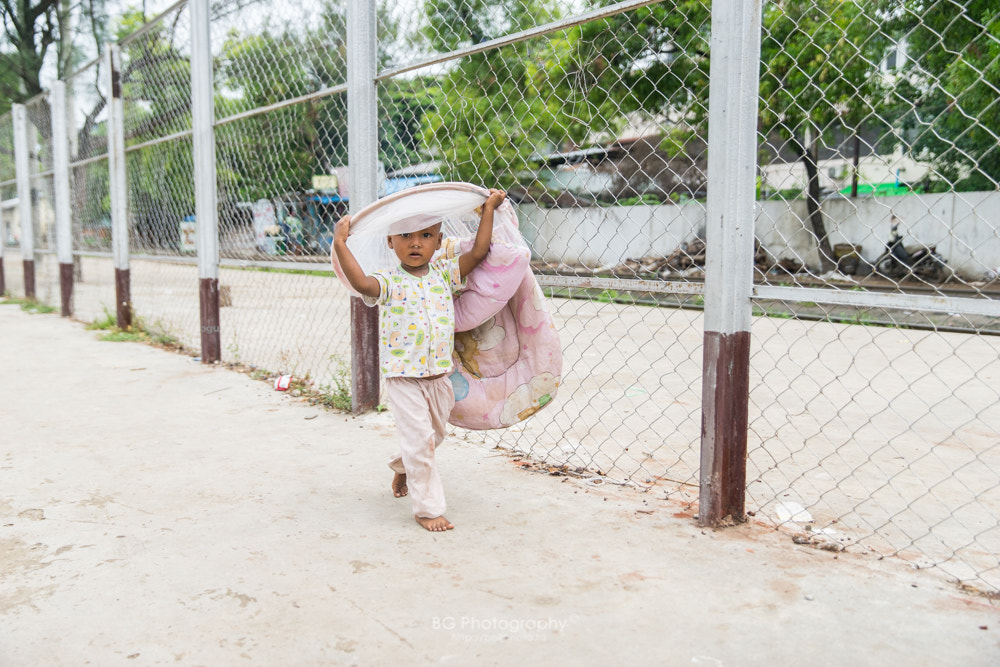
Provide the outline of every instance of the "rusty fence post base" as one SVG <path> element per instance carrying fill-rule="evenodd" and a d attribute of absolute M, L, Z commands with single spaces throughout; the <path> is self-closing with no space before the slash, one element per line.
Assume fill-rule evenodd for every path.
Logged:
<path fill-rule="evenodd" d="M 359 297 L 351 297 L 352 384 L 352 413 L 357 414 L 374 409 L 378 405 L 380 380 L 379 373 L 378 325 L 378 309 L 366 306 Z"/>
<path fill-rule="evenodd" d="M 201 340 L 201 360 L 203 364 L 212 364 L 221 361 L 221 337 L 218 278 L 202 278 L 199 286 L 200 304 Z"/>
<path fill-rule="evenodd" d="M 132 307 L 130 295 L 130 269 L 116 269 L 115 274 L 116 306 L 116 322 L 119 329 L 124 330 L 128 330 L 132 327 L 133 319 Z"/>
<path fill-rule="evenodd" d="M 59 268 L 61 303 L 61 315 L 64 317 L 72 317 L 72 294 L 74 282 L 74 265 L 71 263 L 60 263 Z"/>
<path fill-rule="evenodd" d="M 745 507 L 749 380 L 749 360 L 750 332 L 744 331 L 728 334 L 706 331 L 704 337 L 704 357 L 701 484 L 698 521 L 701 526 L 714 526 L 726 523 L 741 523 L 746 520 Z"/>
<path fill-rule="evenodd" d="M 36 299 L 35 268 L 35 262 L 31 259 L 27 259 L 22 261 L 23 267 L 23 273 L 25 297 L 27 299 L 32 300 Z"/>

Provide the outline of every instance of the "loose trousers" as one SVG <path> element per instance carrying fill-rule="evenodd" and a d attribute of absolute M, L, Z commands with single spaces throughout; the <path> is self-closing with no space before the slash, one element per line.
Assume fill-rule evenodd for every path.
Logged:
<path fill-rule="evenodd" d="M 408 491 L 415 516 L 422 518 L 435 518 L 444 514 L 446 505 L 443 488 L 435 461 L 435 449 L 445 438 L 447 420 L 455 403 L 454 391 L 448 375 L 433 379 L 392 377 L 386 379 L 387 396 L 394 415 L 401 452 L 390 461 L 389 466 L 394 472 L 406 475 Z"/>

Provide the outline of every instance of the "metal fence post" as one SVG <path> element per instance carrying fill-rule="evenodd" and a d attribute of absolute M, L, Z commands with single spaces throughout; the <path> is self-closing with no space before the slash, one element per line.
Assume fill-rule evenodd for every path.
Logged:
<path fill-rule="evenodd" d="M 56 80 L 51 84 L 50 99 L 52 122 L 52 149 L 57 257 L 59 265 L 61 304 L 61 314 L 65 317 L 72 316 L 73 266 L 73 252 L 71 226 L 69 154 L 67 123 L 66 88 L 64 81 Z"/>
<path fill-rule="evenodd" d="M 212 62 L 210 9 L 208 0 L 191 0 L 191 35 L 192 39 L 191 84 L 193 147 L 193 171 L 195 190 L 196 239 L 198 263 L 201 337 L 201 361 L 205 364 L 218 362 L 221 358 L 220 310 L 218 281 L 219 269 L 219 248 L 216 157 L 214 127 L 214 94 Z"/>
<path fill-rule="evenodd" d="M 727 516 L 738 522 L 745 519 L 746 466 L 749 388 L 749 359 L 754 233 L 756 142 L 762 0 L 736 0 L 712 5 L 708 162 L 707 243 L 705 286 L 705 314 L 699 524 L 712 526 Z"/>
<path fill-rule="evenodd" d="M 7 241 L 2 222 L 0 219 L 0 299 L 6 294 L 4 260 L 5 246 Z M 4 201 L 2 188 L 0 188 L 0 216 L 2 216 L 2 205 Z M 13 131 L 13 115 L 11 112 L 11 128 Z"/>
<path fill-rule="evenodd" d="M 26 107 L 22 104 L 13 104 L 12 109 L 14 132 L 14 145 L 19 217 L 21 232 L 20 244 L 23 268 L 25 299 L 36 299 L 35 280 L 33 208 L 30 178 L 30 160 L 28 140 L 28 131 Z"/>
<path fill-rule="evenodd" d="M 6 294 L 6 291 L 4 261 L 4 248 L 6 241 L 2 235 L 2 225 L 0 225 L 0 299 Z M 0 191 L 0 206 L 4 202 L 3 198 L 2 191 Z M 0 207 L 0 211 L 2 211 L 2 207 Z"/>
<path fill-rule="evenodd" d="M 111 96 L 108 105 L 108 148 L 110 211 L 112 223 L 112 250 L 115 273 L 116 307 L 117 327 L 128 330 L 132 324 L 132 306 L 130 294 L 129 235 L 126 166 L 124 132 L 124 109 L 122 92 L 120 47 L 112 42 L 105 51 L 105 62 L 109 80 L 108 87 Z"/>
<path fill-rule="evenodd" d="M 350 209 L 353 214 L 378 198 L 378 131 L 375 80 L 377 61 L 376 20 L 375 3 L 365 0 L 347 0 L 347 79 Z M 352 411 L 356 413 L 371 409 L 377 405 L 379 396 L 378 342 L 377 332 L 378 314 L 376 309 L 365 306 L 359 297 L 351 297 L 352 355 Z"/>

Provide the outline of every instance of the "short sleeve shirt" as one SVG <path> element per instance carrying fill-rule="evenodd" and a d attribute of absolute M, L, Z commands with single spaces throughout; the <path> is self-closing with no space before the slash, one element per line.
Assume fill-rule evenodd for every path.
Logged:
<path fill-rule="evenodd" d="M 451 372 L 455 322 L 453 293 L 464 287 L 457 258 L 432 261 L 425 276 L 414 276 L 399 266 L 389 271 L 379 271 L 371 274 L 379 282 L 380 292 L 377 298 L 364 298 L 367 304 L 380 306 L 379 324 L 380 334 L 380 367 L 384 377 L 427 377 Z"/>

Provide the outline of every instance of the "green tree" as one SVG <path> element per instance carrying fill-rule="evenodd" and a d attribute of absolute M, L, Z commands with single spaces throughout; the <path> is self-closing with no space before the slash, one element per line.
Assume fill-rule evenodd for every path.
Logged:
<path fill-rule="evenodd" d="M 176 22 L 164 21 L 151 27 L 140 36 L 127 42 L 122 48 L 122 94 L 124 110 L 123 127 L 126 146 L 132 146 L 188 129 L 191 123 L 190 59 L 176 47 Z M 178 221 L 195 210 L 192 177 L 193 167 L 190 141 L 175 140 L 161 143 L 128 153 L 126 157 L 132 243 L 143 250 L 174 248 L 178 241 Z M 140 10 L 130 9 L 122 16 L 114 38 L 120 42 L 145 24 L 146 18 Z"/>
<path fill-rule="evenodd" d="M 83 57 L 82 50 L 77 43 L 79 34 L 89 34 L 96 42 L 98 52 L 103 44 L 106 20 L 104 0 L 85 0 L 77 4 L 67 0 L 0 0 L 0 17 L 4 30 L 0 37 L 0 113 L 6 111 L 12 103 L 23 102 L 43 92 L 41 72 L 52 47 L 56 52 L 56 77 L 64 77 Z"/>
<path fill-rule="evenodd" d="M 433 91 L 439 90 L 438 81 L 435 77 L 400 78 L 380 84 L 378 89 L 379 101 L 379 153 L 387 171 L 396 169 L 430 159 L 431 155 L 425 150 L 421 141 L 422 121 L 426 113 L 433 108 Z"/>
<path fill-rule="evenodd" d="M 238 200 L 249 201 L 308 188 L 311 176 L 316 168 L 313 158 L 317 142 L 316 103 L 310 102 L 281 108 L 222 127 L 218 134 L 218 151 L 220 178 L 231 196 Z M 319 89 L 323 83 L 314 78 L 301 54 L 304 46 L 302 36 L 288 30 L 275 33 L 266 30 L 258 34 L 241 35 L 233 30 L 223 42 L 219 83 L 226 89 L 239 92 L 239 96 L 229 100 L 224 94 L 218 101 L 217 116 L 223 117 L 301 96 Z"/>
<path fill-rule="evenodd" d="M 529 169 L 539 148 L 551 144 L 563 133 L 559 123 L 561 115 L 558 109 L 552 109 L 553 90 L 527 66 L 532 60 L 534 44 L 522 43 L 499 50 L 471 56 L 442 78 L 439 87 L 427 89 L 434 96 L 433 107 L 423 118 L 423 142 L 444 160 L 443 170 L 448 178 L 507 187 L 520 180 L 522 173 Z"/>
<path fill-rule="evenodd" d="M 905 61 L 893 73 L 890 99 L 892 112 L 899 118 L 905 145 L 919 159 L 925 159 L 934 165 L 932 188 L 938 190 L 995 190 L 1000 182 L 1000 8 L 994 0 L 883 0 L 879 3 L 894 37 L 904 44 Z"/>
<path fill-rule="evenodd" d="M 19 79 L 13 71 L 0 62 L 0 91 L 11 91 L 19 89 Z M 0 115 L 7 113 L 11 108 L 12 103 L 16 101 L 13 95 L 2 92 L 0 98 Z"/>
<path fill-rule="evenodd" d="M 251 201 L 310 189 L 312 176 L 348 163 L 346 95 L 338 94 L 294 104 L 224 126 L 218 133 L 219 176 L 229 196 L 237 200 Z M 233 31 L 226 37 L 218 63 L 217 82 L 226 93 L 217 97 L 217 116 L 221 118 L 341 85 L 346 81 L 346 9 L 342 2 L 325 2 L 317 26 L 287 25 L 247 35 Z M 423 106 L 403 101 L 409 94 L 397 90 L 394 94 L 381 89 L 382 148 L 401 166 L 413 152 L 412 143 L 398 139 L 413 126 L 409 113 L 419 113 Z M 381 5 L 378 11 L 380 50 L 384 62 L 397 29 L 391 14 Z"/>
<path fill-rule="evenodd" d="M 428 21 L 425 31 L 425 37 L 434 48 L 440 51 L 452 51 L 466 46 L 478 44 L 503 35 L 509 34 L 547 22 L 561 15 L 556 4 L 542 0 L 425 0 L 424 11 Z"/>
<path fill-rule="evenodd" d="M 541 63 L 549 62 L 563 43 L 558 40 L 532 40 L 469 56 L 455 63 L 436 85 L 424 85 L 423 90 L 431 99 L 431 106 L 423 117 L 421 138 L 425 147 L 443 161 L 442 171 L 447 178 L 507 187 L 520 180 L 524 171 L 529 170 L 538 150 L 563 134 L 560 121 L 566 116 L 560 109 L 553 82 Z M 436 0 L 425 5 L 428 21 L 425 37 L 435 50 L 447 51 L 478 43 L 531 26 L 558 15 L 554 3 L 507 1 L 493 4 L 478 0 Z"/>
<path fill-rule="evenodd" d="M 614 137 L 634 113 L 663 124 L 671 148 L 703 127 L 707 105 L 709 13 L 708 0 L 670 0 L 567 29 L 561 32 L 464 59 L 441 80 L 434 107 L 425 120 L 425 141 L 441 153 L 451 176 L 482 182 L 509 184 L 521 180 L 537 166 L 539 153 L 586 144 L 601 136 Z M 536 3 L 527 11 L 524 3 L 508 2 L 493 7 L 489 15 L 480 3 L 441 0 L 428 6 L 441 14 L 431 16 L 429 37 L 438 50 L 449 50 L 497 36 L 488 32 L 486 27 L 496 25 L 500 34 L 540 23 L 539 14 L 550 19 L 560 16 L 555 4 Z"/>
<path fill-rule="evenodd" d="M 7 77 L 0 78 L 0 95 L 8 100 L 22 102 L 43 92 L 40 74 L 48 49 L 59 39 L 59 20 L 60 0 L 0 0 L 0 17 L 3 23 L 6 46 L 0 53 L 0 69 L 13 73 L 14 81 Z"/>
<path fill-rule="evenodd" d="M 579 37 L 573 40 L 571 59 L 562 65 L 571 97 L 578 104 L 591 110 L 584 117 L 611 118 L 637 112 L 673 125 L 683 125 L 704 131 L 707 113 L 710 27 L 710 2 L 706 0 L 669 0 L 585 24 L 579 28 Z"/>
<path fill-rule="evenodd" d="M 862 123 L 874 120 L 879 115 L 874 100 L 878 100 L 879 80 L 876 70 L 887 49 L 887 41 L 870 2 L 863 0 L 772 0 L 764 6 L 761 54 L 761 83 L 760 130 L 765 137 L 775 133 L 785 140 L 804 165 L 807 176 L 806 195 L 809 227 L 817 240 L 822 271 L 832 270 L 835 262 L 819 201 L 820 195 L 818 156 L 823 140 L 834 132 L 858 133 Z"/>

